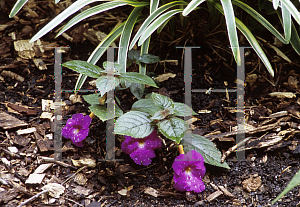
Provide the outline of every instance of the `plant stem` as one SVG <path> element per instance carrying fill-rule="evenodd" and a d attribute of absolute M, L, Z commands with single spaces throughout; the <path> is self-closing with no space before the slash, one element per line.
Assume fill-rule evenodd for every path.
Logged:
<path fill-rule="evenodd" d="M 180 154 L 184 154 L 183 145 L 179 145 L 178 148 L 178 150 Z"/>

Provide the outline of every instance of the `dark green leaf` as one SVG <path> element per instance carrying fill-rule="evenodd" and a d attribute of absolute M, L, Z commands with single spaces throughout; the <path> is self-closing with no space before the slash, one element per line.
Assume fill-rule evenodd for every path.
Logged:
<path fill-rule="evenodd" d="M 140 52 L 134 49 L 133 49 L 129 51 L 128 54 L 128 58 L 133 61 L 137 61 L 140 57 Z"/>
<path fill-rule="evenodd" d="M 157 56 L 149 54 L 143 54 L 143 55 L 139 57 L 138 61 L 146 64 L 156 63 L 156 62 L 160 61 L 160 58 Z"/>
<path fill-rule="evenodd" d="M 95 78 L 99 78 L 100 76 L 100 72 L 104 71 L 99 67 L 90 63 L 86 62 L 87 61 L 73 60 L 75 61 L 70 61 L 62 64 L 62 66 L 67 67 L 77 72 L 85 75 L 88 76 Z"/>
<path fill-rule="evenodd" d="M 188 125 L 184 120 L 174 117 L 172 118 L 158 122 L 158 128 L 159 130 L 165 137 L 177 142 L 179 144 L 181 139 L 183 138 L 188 128 Z"/>
<path fill-rule="evenodd" d="M 184 145 L 184 150 L 187 152 L 191 150 L 195 150 L 200 153 L 201 153 L 204 158 L 206 164 L 207 163 L 216 166 L 225 168 L 230 169 L 230 168 L 226 162 L 220 163 L 221 159 L 221 153 L 211 141 L 202 136 L 195 134 L 187 133 L 184 137 L 182 141 L 183 147 Z"/>
<path fill-rule="evenodd" d="M 141 99 L 142 95 L 143 97 L 144 92 L 142 88 L 140 83 L 131 83 L 130 88 L 131 93 L 138 99 Z"/>
<path fill-rule="evenodd" d="M 143 138 L 151 134 L 154 129 L 154 127 L 150 124 L 151 120 L 148 118 L 149 114 L 144 112 L 138 111 L 130 111 L 118 118 L 115 124 L 115 134 L 127 135 L 136 138 Z"/>

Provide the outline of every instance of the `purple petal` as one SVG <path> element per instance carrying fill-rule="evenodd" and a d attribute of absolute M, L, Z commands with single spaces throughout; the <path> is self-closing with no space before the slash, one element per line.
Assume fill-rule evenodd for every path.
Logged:
<path fill-rule="evenodd" d="M 174 173 L 174 178 L 173 178 L 175 183 L 174 186 L 174 188 L 180 191 L 193 191 L 197 193 L 199 193 L 205 190 L 205 186 L 203 180 L 202 182 L 201 178 L 195 177 L 191 175 L 179 176 L 175 174 Z"/>
<path fill-rule="evenodd" d="M 139 143 L 137 139 L 130 137 L 132 136 L 126 136 L 125 134 L 125 141 L 122 143 L 121 148 L 123 152 L 127 154 L 131 154 L 132 152 L 138 148 Z"/>
<path fill-rule="evenodd" d="M 152 160 L 149 158 L 154 158 L 155 156 L 155 154 L 153 150 L 140 149 L 138 150 L 137 150 L 130 154 L 130 156 L 134 161 L 137 164 L 146 166 L 150 164 L 151 164 Z"/>
<path fill-rule="evenodd" d="M 185 154 L 180 154 L 180 155 L 176 157 L 172 165 L 173 169 L 176 174 L 180 175 L 189 164 L 186 160 L 187 159 L 183 159 L 185 158 Z"/>
<path fill-rule="evenodd" d="M 83 114 L 79 113 L 78 114 L 74 114 L 72 115 L 72 119 L 76 121 L 81 121 L 81 119 L 85 116 Z"/>
<path fill-rule="evenodd" d="M 81 125 L 83 129 L 88 129 L 90 125 L 92 120 L 90 116 L 88 115 L 86 115 L 86 116 L 82 118 L 81 123 L 82 121 Z"/>
<path fill-rule="evenodd" d="M 82 129 L 78 132 L 73 134 L 73 137 L 70 139 L 74 142 L 80 142 L 84 140 L 88 135 L 89 129 Z"/>
<path fill-rule="evenodd" d="M 161 139 L 157 136 L 157 133 L 155 129 L 148 137 L 144 138 L 145 140 L 145 146 L 148 150 L 149 149 L 153 150 L 158 149 L 162 147 Z"/>
<path fill-rule="evenodd" d="M 66 124 L 65 128 L 64 126 L 61 133 L 63 137 L 67 139 L 71 139 L 74 133 L 72 132 L 76 129 L 72 127 L 68 127 Z"/>

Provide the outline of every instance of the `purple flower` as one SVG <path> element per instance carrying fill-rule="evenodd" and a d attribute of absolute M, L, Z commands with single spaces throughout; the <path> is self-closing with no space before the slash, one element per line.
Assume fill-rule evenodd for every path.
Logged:
<path fill-rule="evenodd" d="M 78 113 L 80 114 L 75 114 L 69 119 L 68 120 L 65 126 L 62 130 L 62 136 L 66 138 L 67 139 L 71 139 L 74 144 L 79 147 L 83 147 L 83 142 L 82 142 L 88 135 L 89 130 L 89 126 L 91 123 L 92 119 L 88 115 L 84 116 L 85 115 Z"/>
<path fill-rule="evenodd" d="M 204 165 L 204 159 L 202 155 L 196 151 L 195 150 L 191 150 L 186 154 L 181 154 L 175 158 L 175 160 L 173 164 L 172 165 L 174 172 L 174 188 L 180 191 L 193 191 L 197 193 L 199 193 L 205 190 L 205 186 L 203 181 L 202 180 L 203 176 L 205 175 L 206 169 Z"/>
<path fill-rule="evenodd" d="M 155 156 L 154 150 L 160 148 L 162 146 L 160 138 L 157 136 L 157 132 L 155 129 L 150 135 L 144 138 L 134 138 L 130 136 L 125 136 L 125 140 L 122 144 L 121 148 L 123 152 L 130 155 L 130 156 L 134 161 L 137 164 L 142 165 L 146 165 L 144 166 L 151 164 L 151 159 L 149 158 L 154 158 Z"/>

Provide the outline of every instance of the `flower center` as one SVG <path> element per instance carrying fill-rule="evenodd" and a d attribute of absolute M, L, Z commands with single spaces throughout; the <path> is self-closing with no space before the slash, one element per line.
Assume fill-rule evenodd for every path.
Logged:
<path fill-rule="evenodd" d="M 142 140 L 137 141 L 139 142 L 139 146 L 142 147 L 143 147 L 145 143 L 144 140 L 140 139 Z"/>
<path fill-rule="evenodd" d="M 190 167 L 189 166 L 185 168 L 185 172 L 188 173 L 190 173 L 192 171 Z"/>
<path fill-rule="evenodd" d="M 81 130 L 81 126 L 79 126 L 75 125 L 74 128 L 74 129 L 73 133 L 76 134 Z"/>

